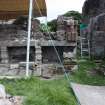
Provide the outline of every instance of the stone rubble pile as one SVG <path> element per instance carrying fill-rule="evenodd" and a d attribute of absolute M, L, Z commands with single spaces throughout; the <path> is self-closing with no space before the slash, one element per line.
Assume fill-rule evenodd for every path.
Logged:
<path fill-rule="evenodd" d="M 23 101 L 22 97 L 17 96 L 13 97 L 14 96 L 8 95 L 6 94 L 5 87 L 4 86 L 0 84 L 0 105 L 22 105 L 22 99 Z"/>

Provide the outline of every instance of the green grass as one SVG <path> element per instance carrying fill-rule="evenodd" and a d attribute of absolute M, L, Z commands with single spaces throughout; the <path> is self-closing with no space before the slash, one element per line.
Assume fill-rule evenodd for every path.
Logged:
<path fill-rule="evenodd" d="M 88 74 L 87 71 L 89 71 L 93 69 L 97 66 L 94 61 L 90 61 L 88 60 L 85 62 L 80 62 L 79 64 L 79 68 L 78 72 L 74 73 L 76 74 L 71 76 L 72 81 L 83 84 L 94 85 L 105 85 L 105 77 L 97 74 L 93 76 Z"/>
<path fill-rule="evenodd" d="M 76 105 L 75 97 L 73 96 L 72 92 L 69 87 L 69 85 L 68 85 L 66 80 L 62 78 L 63 79 L 53 80 L 47 80 L 49 81 L 42 80 L 35 78 L 31 78 L 26 80 L 25 79 L 17 80 L 6 80 L 8 79 L 1 80 L 1 83 L 5 85 L 6 87 L 7 92 L 13 95 L 15 95 L 26 96 L 26 100 L 24 104 L 25 105 Z"/>
<path fill-rule="evenodd" d="M 70 87 L 64 76 L 63 76 L 58 79 L 52 80 L 42 80 L 38 78 L 33 77 L 29 79 L 16 79 L 10 80 L 6 79 L 0 80 L 0 84 L 1 83 L 6 87 L 6 91 L 12 95 L 26 96 L 26 98 L 24 104 L 25 105 L 77 105 L 76 102 L 76 100 Z M 98 85 L 105 85 L 105 77 L 103 77 L 99 75 L 94 76 L 88 75 L 87 76 L 87 71 L 91 69 L 89 68 L 93 68 L 96 67 L 96 63 L 95 65 L 94 61 L 85 61 L 87 62 L 83 62 L 79 63 L 79 70 L 75 73 L 71 75 L 70 76 L 71 81 L 83 84 Z"/>

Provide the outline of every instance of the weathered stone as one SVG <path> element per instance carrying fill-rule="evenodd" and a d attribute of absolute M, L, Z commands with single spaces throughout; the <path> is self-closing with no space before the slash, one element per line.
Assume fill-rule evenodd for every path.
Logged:
<path fill-rule="evenodd" d="M 65 58 L 74 58 L 74 54 L 70 52 L 66 53 L 65 51 L 63 54 L 64 59 Z"/>
<path fill-rule="evenodd" d="M 53 64 L 43 64 L 42 67 L 41 75 L 42 77 L 46 77 L 49 78 L 53 76 L 53 72 L 54 68 Z"/>
<path fill-rule="evenodd" d="M 62 41 L 60 40 L 65 40 L 65 34 L 66 36 L 65 31 L 61 30 L 62 31 L 57 31 L 57 40 Z"/>
<path fill-rule="evenodd" d="M 10 64 L 10 69 L 14 69 L 19 68 L 19 64 Z"/>
<path fill-rule="evenodd" d="M 72 73 L 73 72 L 76 72 L 78 69 L 78 65 L 73 65 L 75 66 L 71 68 Z"/>
<path fill-rule="evenodd" d="M 77 28 L 78 22 L 71 17 L 59 16 L 57 20 L 57 34 L 58 40 L 64 40 L 72 42 L 73 40 L 75 42 L 77 39 L 76 40 L 77 36 Z"/>
<path fill-rule="evenodd" d="M 37 44 L 36 49 L 36 53 L 35 51 L 36 58 L 35 63 L 36 61 L 36 68 L 35 66 L 36 70 L 36 75 L 39 76 L 41 75 L 41 71 L 42 67 L 41 69 L 42 59 L 42 53 L 41 46 L 38 46 Z"/>
<path fill-rule="evenodd" d="M 3 46 L 1 48 L 1 62 L 4 63 L 8 63 L 8 54 L 7 47 Z"/>

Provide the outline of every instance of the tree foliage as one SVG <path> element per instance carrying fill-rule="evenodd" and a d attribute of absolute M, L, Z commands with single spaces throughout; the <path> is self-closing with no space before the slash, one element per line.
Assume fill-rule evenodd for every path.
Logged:
<path fill-rule="evenodd" d="M 73 17 L 76 21 L 77 19 L 80 24 L 83 17 L 82 14 L 77 11 L 70 11 L 66 13 L 62 16 L 71 17 Z"/>
<path fill-rule="evenodd" d="M 77 11 L 69 11 L 62 16 L 70 17 L 73 17 L 75 19 L 73 20 L 78 20 L 78 33 L 80 33 L 80 25 L 83 18 L 83 15 Z"/>
<path fill-rule="evenodd" d="M 64 16 L 69 17 L 73 17 L 76 21 L 77 19 L 79 24 L 80 24 L 83 17 L 82 14 L 77 11 L 69 11 L 66 13 L 62 15 Z M 54 33 L 57 29 L 57 20 L 55 19 L 49 22 L 48 23 L 49 28 L 50 26 L 50 31 L 54 31 Z"/>
<path fill-rule="evenodd" d="M 50 26 L 50 31 L 56 32 L 57 28 L 57 20 L 55 19 L 49 22 L 48 23 L 49 28 Z"/>
<path fill-rule="evenodd" d="M 47 32 L 51 30 L 49 26 L 43 23 L 40 25 L 40 31 L 45 32 Z"/>

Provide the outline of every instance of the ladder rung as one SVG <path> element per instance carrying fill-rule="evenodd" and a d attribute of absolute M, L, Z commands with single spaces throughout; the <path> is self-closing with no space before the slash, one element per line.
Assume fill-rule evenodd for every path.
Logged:
<path fill-rule="evenodd" d="M 87 50 L 82 50 L 82 52 L 90 52 Z"/>
<path fill-rule="evenodd" d="M 80 39 L 85 40 L 87 39 L 82 37 L 82 38 Z"/>
<path fill-rule="evenodd" d="M 88 43 L 82 43 L 82 45 L 88 45 Z"/>
<path fill-rule="evenodd" d="M 88 48 L 84 47 L 82 47 L 82 50 L 88 50 Z"/>
<path fill-rule="evenodd" d="M 88 50 L 89 46 L 86 44 L 85 44 L 81 46 L 83 47 L 81 48 L 87 48 Z"/>
<path fill-rule="evenodd" d="M 84 46 L 84 48 L 83 46 L 81 50 L 87 50 L 89 48 L 87 47 Z"/>
<path fill-rule="evenodd" d="M 85 47 L 83 48 L 81 49 L 83 50 L 89 50 Z"/>

